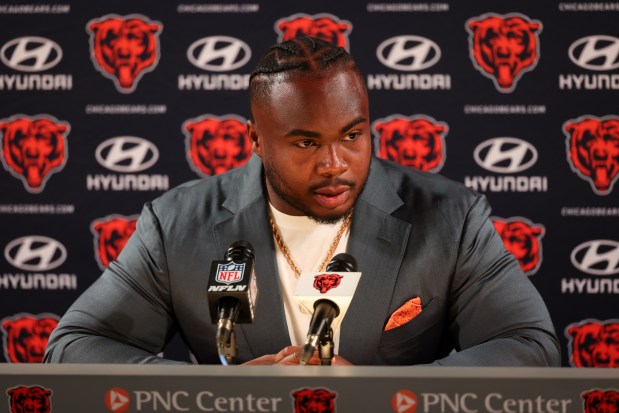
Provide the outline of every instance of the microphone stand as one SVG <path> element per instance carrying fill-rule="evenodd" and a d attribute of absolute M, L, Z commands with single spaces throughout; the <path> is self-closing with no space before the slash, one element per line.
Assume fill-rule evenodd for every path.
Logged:
<path fill-rule="evenodd" d="M 235 335 L 234 330 L 232 330 L 228 339 L 223 346 L 218 346 L 218 351 L 220 359 L 223 365 L 232 365 L 236 364 L 236 359 L 237 351 Z"/>
<path fill-rule="evenodd" d="M 334 355 L 334 351 L 333 332 L 332 328 L 329 326 L 320 338 L 319 345 L 319 357 L 323 366 L 327 365 L 331 365 L 331 362 Z"/>

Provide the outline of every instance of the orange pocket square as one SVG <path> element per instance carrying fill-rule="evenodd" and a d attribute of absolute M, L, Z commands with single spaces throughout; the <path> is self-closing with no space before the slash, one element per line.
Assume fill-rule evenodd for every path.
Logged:
<path fill-rule="evenodd" d="M 419 297 L 414 297 L 405 303 L 392 314 L 387 323 L 383 331 L 387 331 L 405 324 L 413 319 L 420 314 L 422 310 L 421 301 Z"/>

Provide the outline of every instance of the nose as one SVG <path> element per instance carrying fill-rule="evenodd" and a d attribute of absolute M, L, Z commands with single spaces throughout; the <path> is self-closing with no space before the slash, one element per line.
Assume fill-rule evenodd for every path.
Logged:
<path fill-rule="evenodd" d="M 502 58 L 507 58 L 509 57 L 511 53 L 509 45 L 506 41 L 498 41 L 496 45 L 495 46 L 495 52 L 497 57 Z"/>
<path fill-rule="evenodd" d="M 318 152 L 320 158 L 317 165 L 317 173 L 322 176 L 327 177 L 332 177 L 341 175 L 348 169 L 348 165 L 343 156 L 341 148 L 339 144 L 329 144 L 321 147 Z"/>
<path fill-rule="evenodd" d="M 115 47 L 116 54 L 118 58 L 126 58 L 130 56 L 131 47 L 130 40 L 125 37 L 119 38 L 116 44 Z"/>

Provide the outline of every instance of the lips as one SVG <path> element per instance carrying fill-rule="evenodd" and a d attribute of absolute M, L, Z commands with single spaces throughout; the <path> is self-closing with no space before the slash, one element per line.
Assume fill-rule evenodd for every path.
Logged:
<path fill-rule="evenodd" d="M 326 208 L 333 209 L 338 207 L 344 204 L 348 199 L 350 192 L 350 186 L 326 186 L 318 189 L 314 191 L 314 196 L 320 205 Z"/>

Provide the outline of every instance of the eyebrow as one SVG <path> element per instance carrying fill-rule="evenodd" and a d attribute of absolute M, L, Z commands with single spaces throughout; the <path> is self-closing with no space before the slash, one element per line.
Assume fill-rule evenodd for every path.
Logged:
<path fill-rule="evenodd" d="M 311 138 L 317 138 L 321 135 L 317 132 L 300 129 L 294 129 L 286 133 L 285 137 L 300 136 Z M 340 129 L 341 135 L 358 124 L 366 121 L 365 117 L 358 117 Z"/>

